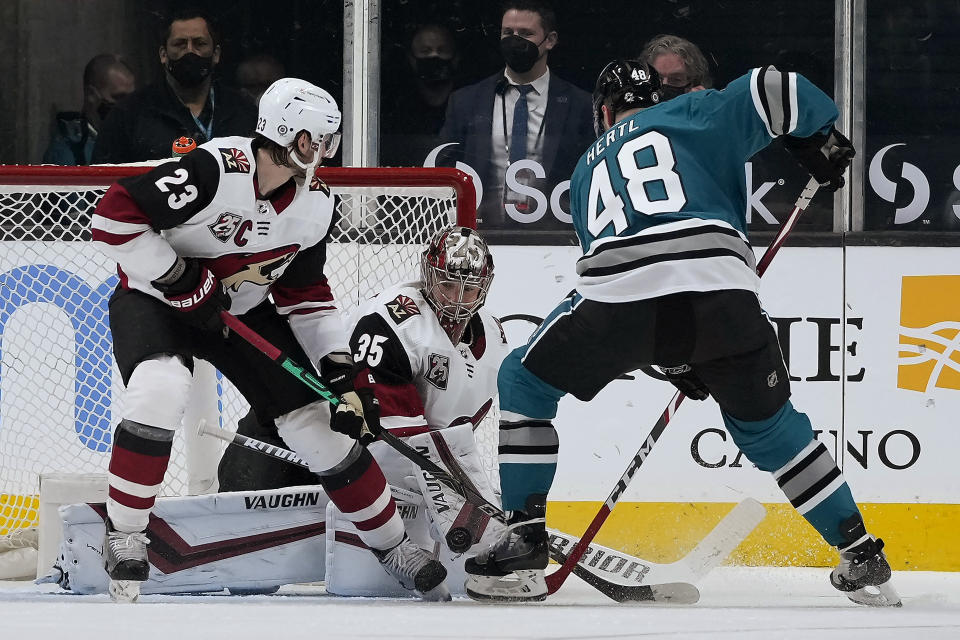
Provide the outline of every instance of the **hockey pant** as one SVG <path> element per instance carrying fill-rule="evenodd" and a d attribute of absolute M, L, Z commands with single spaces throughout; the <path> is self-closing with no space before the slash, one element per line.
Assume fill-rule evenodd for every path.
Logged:
<path fill-rule="evenodd" d="M 790 401 L 789 379 L 774 328 L 760 308 L 756 295 L 749 291 L 729 290 L 713 292 L 675 294 L 653 299 L 620 303 L 604 303 L 588 300 L 575 293 L 563 300 L 548 316 L 526 344 L 510 353 L 501 367 L 498 380 L 501 414 L 499 460 L 503 507 L 508 510 L 523 509 L 530 494 L 547 494 L 555 476 L 559 439 L 553 424 L 559 400 L 568 392 L 584 402 L 593 399 L 605 385 L 621 375 L 647 365 L 691 365 L 718 404 L 726 427 L 740 450 L 760 469 L 772 473 L 791 503 L 832 546 L 846 543 L 841 524 L 859 512 L 842 474 L 824 445 L 815 440 L 809 417 L 795 409 Z"/>
<path fill-rule="evenodd" d="M 326 580 L 329 594 L 382 597 L 411 597 L 383 569 L 358 536 L 356 524 L 344 518 L 319 485 L 259 491 L 250 491 L 201 496 L 158 498 L 146 531 L 150 542 L 150 577 L 141 587 L 142 594 L 216 592 L 225 588 L 241 592 L 270 592 L 282 585 Z M 500 528 L 491 520 L 477 545 L 463 556 L 451 553 L 444 545 L 445 536 L 462 509 L 464 501 L 388 447 L 377 442 L 374 453 L 398 489 L 394 499 L 412 540 L 427 551 L 437 551 L 449 574 L 448 584 L 454 593 L 462 592 L 464 560 L 496 536 Z M 58 559 L 47 580 L 78 593 L 106 593 L 108 582 L 101 553 L 105 505 L 76 504 L 61 508 L 65 534 Z M 407 442 L 443 465 L 439 447 L 448 449 L 484 496 L 496 503 L 496 497 L 489 485 L 474 444 L 470 424 L 407 438 Z"/>

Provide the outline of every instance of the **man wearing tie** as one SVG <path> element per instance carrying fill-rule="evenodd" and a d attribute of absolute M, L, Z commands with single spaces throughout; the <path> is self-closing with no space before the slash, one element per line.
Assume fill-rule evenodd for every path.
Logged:
<path fill-rule="evenodd" d="M 445 122 L 439 136 L 442 143 L 457 142 L 456 156 L 476 172 L 483 186 L 482 202 L 479 211 L 483 227 L 517 228 L 521 223 L 537 223 L 536 228 L 543 228 L 548 221 L 558 224 L 558 219 L 548 213 L 550 195 L 558 183 L 568 180 L 579 156 L 593 140 L 591 99 L 589 94 L 551 73 L 547 63 L 548 53 L 558 42 L 555 13 L 541 0 L 508 0 L 504 5 L 500 36 L 500 50 L 506 64 L 503 71 L 453 93 L 448 103 Z M 526 160 L 537 165 L 521 169 L 512 188 L 507 179 L 509 165 Z"/>

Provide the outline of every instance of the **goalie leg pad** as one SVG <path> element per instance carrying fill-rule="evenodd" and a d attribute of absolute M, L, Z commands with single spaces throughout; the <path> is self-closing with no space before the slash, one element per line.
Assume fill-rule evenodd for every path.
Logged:
<path fill-rule="evenodd" d="M 414 593 L 405 589 L 381 567 L 376 557 L 360 539 L 355 525 L 344 517 L 337 507 L 331 503 L 327 506 L 326 551 L 326 593 L 341 596 L 407 598 L 415 597 Z M 465 576 L 463 569 L 464 556 L 453 553 L 432 539 L 430 531 L 431 526 L 422 501 L 414 501 L 409 498 L 398 498 L 397 506 L 411 541 L 421 548 L 435 551 L 439 560 L 447 570 L 447 584 L 453 597 L 466 595 L 463 587 Z"/>
<path fill-rule="evenodd" d="M 198 593 L 219 591 L 226 588 L 234 592 L 271 592 L 281 585 L 324 580 L 325 511 L 328 501 L 320 486 L 303 486 L 277 490 L 181 497 L 163 497 L 158 499 L 147 534 L 151 546 L 166 551 L 150 557 L 151 565 L 149 579 L 141 584 L 141 593 Z M 43 582 L 58 582 L 62 588 L 81 594 L 107 593 L 109 579 L 105 571 L 103 554 L 104 516 L 102 505 L 81 503 L 61 507 L 59 513 L 63 523 L 64 536 L 54 568 Z"/>

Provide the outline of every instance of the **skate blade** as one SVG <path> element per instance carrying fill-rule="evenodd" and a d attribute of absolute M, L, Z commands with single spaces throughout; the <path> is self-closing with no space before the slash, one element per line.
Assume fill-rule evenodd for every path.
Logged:
<path fill-rule="evenodd" d="M 138 600 L 140 593 L 140 582 L 129 580 L 111 580 L 109 586 L 109 593 L 112 600 L 119 603 L 132 603 Z"/>
<path fill-rule="evenodd" d="M 867 606 L 880 607 L 901 607 L 902 603 L 901 599 L 892 584 L 892 580 L 877 586 L 868 586 L 846 594 L 851 601 Z"/>
<path fill-rule="evenodd" d="M 543 570 L 518 570 L 506 576 L 487 576 L 468 574 L 465 583 L 466 594 L 473 599 L 480 601 L 509 602 L 520 602 L 541 601 L 546 599 L 548 592 Z"/>

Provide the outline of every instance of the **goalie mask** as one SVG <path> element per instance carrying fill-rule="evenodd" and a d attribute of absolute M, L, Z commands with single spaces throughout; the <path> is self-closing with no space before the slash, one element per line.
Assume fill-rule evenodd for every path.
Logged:
<path fill-rule="evenodd" d="M 609 63 L 598 76 L 593 95 L 594 128 L 597 136 L 601 135 L 606 129 L 601 108 L 604 104 L 615 113 L 637 108 L 644 108 L 656 105 L 665 100 L 659 74 L 653 67 L 639 60 L 618 59 Z"/>
<path fill-rule="evenodd" d="M 425 296 L 454 345 L 459 342 L 470 319 L 484 303 L 493 278 L 494 266 L 492 256 L 486 243 L 475 230 L 465 227 L 452 225 L 442 229 L 431 239 L 421 258 L 421 265 Z"/>
<path fill-rule="evenodd" d="M 310 172 L 319 162 L 321 158 L 332 158 L 340 143 L 340 132 L 341 114 L 335 101 L 328 92 L 306 81 L 294 78 L 282 78 L 271 85 L 260 99 L 256 132 L 284 147 L 290 147 L 294 144 L 298 133 L 304 130 L 308 132 L 316 151 L 312 162 L 303 163 L 291 147 L 290 159 L 298 166 Z"/>

